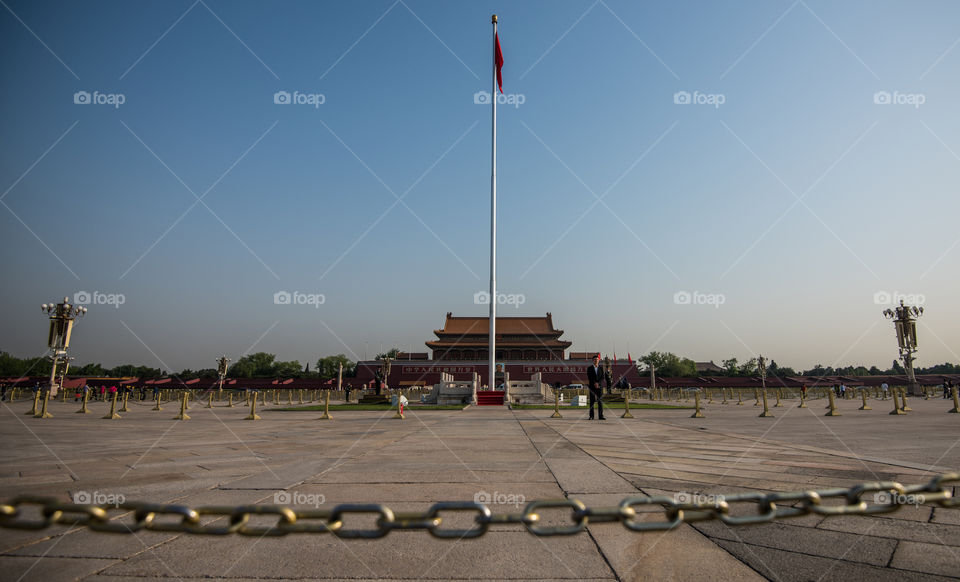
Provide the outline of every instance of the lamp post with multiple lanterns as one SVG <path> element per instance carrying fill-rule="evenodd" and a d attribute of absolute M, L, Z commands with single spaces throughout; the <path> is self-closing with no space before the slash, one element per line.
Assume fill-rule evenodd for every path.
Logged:
<path fill-rule="evenodd" d="M 70 359 L 67 355 L 74 321 L 78 317 L 82 317 L 87 311 L 86 307 L 70 305 L 69 300 L 66 296 L 60 304 L 42 304 L 41 310 L 49 316 L 48 347 L 54 351 L 51 357 L 53 364 L 51 371 L 49 392 L 51 397 L 56 396 L 68 368 Z M 57 376 L 57 368 L 60 363 L 65 364 L 61 376 Z"/>
<path fill-rule="evenodd" d="M 913 365 L 914 355 L 917 350 L 917 342 L 916 321 L 924 312 L 924 307 L 906 306 L 901 298 L 900 305 L 892 309 L 887 309 L 882 312 L 885 317 L 894 321 L 899 349 L 899 357 L 903 361 L 908 384 L 908 390 L 911 395 L 920 395 L 920 388 L 915 376 Z"/>
<path fill-rule="evenodd" d="M 228 362 L 231 360 L 225 356 L 223 356 L 217 359 L 218 369 L 217 367 L 219 384 L 218 398 L 222 398 L 223 383 L 227 372 L 228 366 Z"/>

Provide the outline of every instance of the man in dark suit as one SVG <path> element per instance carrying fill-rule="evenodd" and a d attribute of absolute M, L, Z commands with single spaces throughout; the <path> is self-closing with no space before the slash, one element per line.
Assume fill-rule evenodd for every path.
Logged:
<path fill-rule="evenodd" d="M 587 371 L 589 390 L 589 415 L 588 419 L 594 419 L 594 402 L 597 402 L 599 420 L 605 420 L 603 415 L 602 394 L 602 388 L 600 383 L 604 377 L 604 373 L 600 365 L 600 356 L 598 353 L 593 360 L 593 365 L 588 367 Z"/>

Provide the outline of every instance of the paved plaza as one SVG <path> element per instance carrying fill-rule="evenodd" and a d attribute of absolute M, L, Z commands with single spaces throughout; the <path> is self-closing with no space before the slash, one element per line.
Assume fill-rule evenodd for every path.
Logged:
<path fill-rule="evenodd" d="M 103 420 L 108 405 L 93 402 L 90 415 L 75 414 L 76 403 L 51 403 L 52 420 L 26 416 L 30 402 L 3 403 L 0 420 L 3 447 L 0 499 L 27 493 L 69 499 L 78 492 L 189 506 L 271 504 L 281 495 L 328 509 L 339 503 L 383 503 L 395 511 L 423 511 L 436 501 L 490 499 L 492 513 L 518 512 L 530 500 L 575 497 L 589 506 L 613 506 L 629 495 L 704 495 L 750 491 L 788 491 L 846 486 L 885 479 L 911 485 L 960 467 L 960 415 L 947 413 L 949 400 L 914 398 L 907 416 L 890 416 L 891 401 L 870 400 L 873 411 L 858 411 L 859 399 L 838 402 L 842 417 L 824 417 L 825 400 L 811 400 L 804 410 L 794 400 L 772 410 L 775 418 L 760 418 L 753 402 L 706 405 L 703 419 L 690 418 L 691 410 L 633 410 L 634 419 L 621 419 L 622 410 L 608 410 L 606 422 L 588 422 L 584 411 L 564 410 L 564 419 L 550 419 L 551 410 L 512 410 L 506 407 L 469 407 L 461 411 L 408 411 L 406 420 L 393 419 L 394 412 L 335 411 L 331 421 L 318 420 L 321 413 L 260 410 L 262 421 L 244 421 L 248 408 L 192 404 L 189 421 L 173 421 L 174 403 L 157 412 L 138 402 L 119 420 Z M 635 533 L 616 523 L 591 523 L 585 532 L 570 536 L 536 537 L 515 524 L 494 525 L 478 539 L 440 540 L 423 531 L 395 531 L 380 540 L 343 540 L 328 534 L 293 534 L 282 537 L 204 536 L 159 532 L 118 535 L 60 526 L 38 531 L 0 529 L 0 580 L 46 581 L 343 579 L 394 580 L 939 580 L 960 578 L 960 510 L 928 505 L 909 506 L 885 515 L 829 517 L 810 515 L 763 525 L 729 527 L 718 521 L 699 521 L 667 532 Z M 374 516 L 350 516 L 350 528 L 371 527 Z M 443 527 L 467 527 L 466 515 L 450 516 Z M 569 513 L 544 512 L 548 523 Z"/>

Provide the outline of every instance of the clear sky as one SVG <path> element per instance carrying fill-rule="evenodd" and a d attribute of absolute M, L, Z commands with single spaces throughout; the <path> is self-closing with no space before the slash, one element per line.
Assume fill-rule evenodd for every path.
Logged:
<path fill-rule="evenodd" d="M 763 354 L 789 366 L 865 364 L 887 367 L 897 354 L 893 326 L 880 315 L 893 293 L 910 294 L 928 310 L 919 327 L 919 366 L 959 360 L 960 224 L 959 3 L 868 1 L 636 2 L 621 0 L 486 2 L 383 0 L 340 2 L 157 1 L 80 3 L 3 0 L 0 14 L 0 253 L 5 281 L 0 290 L 0 348 L 22 357 L 44 354 L 46 326 L 38 305 L 83 291 L 93 299 L 72 340 L 77 362 L 136 363 L 171 369 L 214 367 L 214 357 L 266 350 L 303 363 L 338 352 L 357 360 L 393 345 L 420 352 L 446 314 L 485 315 L 473 294 L 487 288 L 489 275 L 490 109 L 478 91 L 491 91 L 493 12 L 499 15 L 506 103 L 498 108 L 499 289 L 505 294 L 501 315 L 542 315 L 549 311 L 575 349 L 638 354 L 664 349 L 701 361 Z M 275 303 L 274 294 L 286 291 L 295 304 Z"/>

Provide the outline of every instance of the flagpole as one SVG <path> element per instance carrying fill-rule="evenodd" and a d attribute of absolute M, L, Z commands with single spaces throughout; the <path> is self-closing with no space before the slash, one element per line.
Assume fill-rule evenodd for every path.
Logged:
<path fill-rule="evenodd" d="M 496 309 L 497 301 L 496 278 L 496 131 L 497 76 L 496 53 L 497 25 L 497 16 L 492 14 L 493 34 L 492 53 L 493 61 L 491 101 L 492 109 L 492 146 L 491 195 L 491 238 L 490 261 L 489 330 L 489 372 L 488 389 L 496 389 L 495 378 L 496 338 Z"/>

